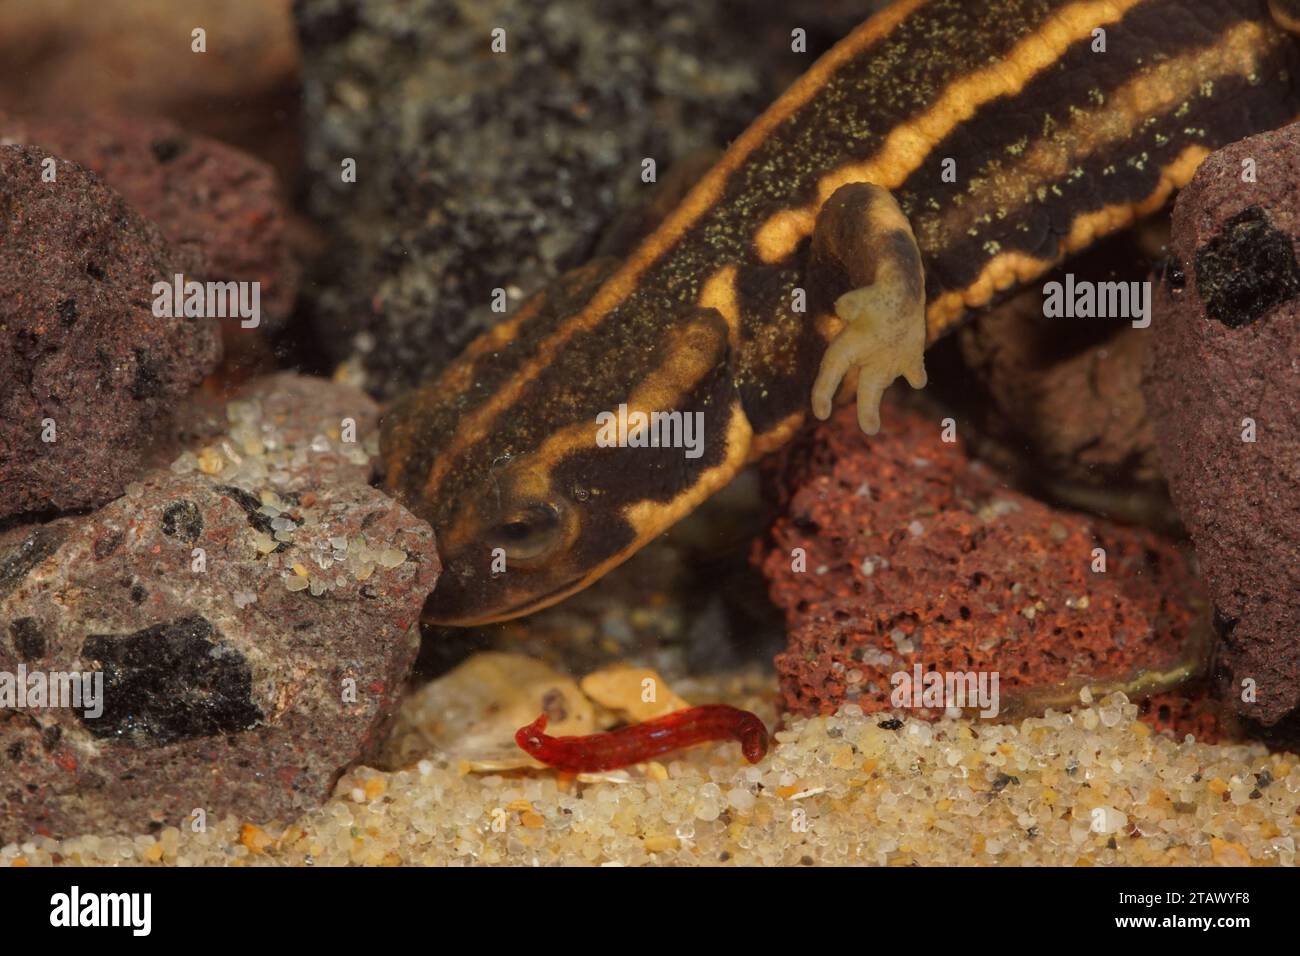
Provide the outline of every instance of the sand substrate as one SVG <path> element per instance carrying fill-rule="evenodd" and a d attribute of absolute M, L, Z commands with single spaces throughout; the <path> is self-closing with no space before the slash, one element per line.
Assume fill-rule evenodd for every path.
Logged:
<path fill-rule="evenodd" d="M 1137 708 L 1120 695 L 1015 723 L 946 719 L 931 724 L 900 713 L 865 715 L 851 704 L 831 718 L 789 719 L 762 763 L 747 765 L 733 742 L 705 745 L 662 760 L 588 780 L 533 770 L 488 774 L 468 772 L 463 760 L 429 746 L 428 722 L 440 720 L 436 683 L 408 697 L 387 750 L 396 770 L 357 768 L 343 776 L 331 801 L 287 826 L 236 820 L 208 821 L 206 833 L 168 827 L 155 835 L 32 840 L 0 849 L 0 865 L 548 865 L 972 865 L 1293 865 L 1300 824 L 1300 758 L 1256 745 L 1212 746 L 1163 736 L 1135 719 Z M 755 676 L 677 686 L 691 701 L 723 700 L 753 709 L 772 725 L 772 678 Z"/>

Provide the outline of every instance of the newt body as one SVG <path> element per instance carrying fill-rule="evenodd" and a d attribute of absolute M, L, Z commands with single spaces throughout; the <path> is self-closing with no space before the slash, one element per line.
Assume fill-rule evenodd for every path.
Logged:
<path fill-rule="evenodd" d="M 667 219 L 623 262 L 596 261 L 558 280 L 481 338 L 436 379 L 400 400 L 385 418 L 381 440 L 389 489 L 435 527 L 446 571 L 425 612 L 430 620 L 468 625 L 530 613 L 585 587 L 697 506 L 753 459 L 789 441 L 812 411 L 825 418 L 838 385 L 857 386 L 860 422 L 871 432 L 881 391 L 899 374 L 921 387 L 923 348 L 970 315 L 1046 272 L 1071 254 L 1159 209 L 1214 148 L 1300 116 L 1297 48 L 1259 0 L 901 0 L 858 28 L 818 62 L 746 131 Z M 701 414 L 706 442 L 699 457 L 684 457 L 680 448 L 604 447 L 597 440 L 597 416 L 620 407 Z"/>

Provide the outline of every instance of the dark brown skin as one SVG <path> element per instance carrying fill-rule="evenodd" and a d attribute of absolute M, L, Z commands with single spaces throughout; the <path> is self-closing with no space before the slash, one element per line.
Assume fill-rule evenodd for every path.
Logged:
<path fill-rule="evenodd" d="M 432 622 L 471 624 L 528 614 L 588 585 L 697 506 L 753 458 L 788 441 L 806 417 L 818 364 L 847 316 L 836 305 L 864 270 L 808 268 L 814 231 L 845 260 L 887 256 L 888 234 L 848 229 L 863 206 L 828 207 L 838 188 L 865 180 L 890 191 L 911 226 L 924 270 L 926 340 L 932 341 L 976 309 L 998 300 L 1099 238 L 1160 207 L 1211 149 L 1257 130 L 1283 125 L 1300 113 L 1295 43 L 1272 23 L 1264 0 L 1116 0 L 1122 18 L 1095 22 L 1096 5 L 1059 0 L 903 0 L 867 23 L 824 58 L 743 135 L 670 217 L 620 264 L 601 260 L 563 278 L 477 342 L 438 378 L 396 403 L 384 420 L 381 442 L 389 490 L 435 527 L 447 570 L 425 612 Z M 623 403 L 704 415 L 705 453 L 691 460 L 678 449 L 597 447 L 594 421 Z M 1093 29 L 1106 30 L 1106 53 L 1094 52 Z M 807 311 L 791 308 L 798 289 L 807 290 Z M 945 160 L 956 158 L 956 179 L 945 178 Z"/>

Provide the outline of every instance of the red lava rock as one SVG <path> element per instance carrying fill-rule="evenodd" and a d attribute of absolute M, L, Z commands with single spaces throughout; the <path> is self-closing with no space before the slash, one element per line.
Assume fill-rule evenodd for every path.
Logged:
<path fill-rule="evenodd" d="M 941 441 L 941 422 L 886 404 L 882 433 L 869 439 L 857 429 L 854 408 L 846 408 L 775 461 L 784 512 L 755 552 L 775 603 L 785 611 L 790 645 L 776 660 L 785 708 L 801 714 L 828 713 L 851 701 L 871 712 L 890 708 L 891 674 L 921 665 L 924 670 L 999 672 L 1002 711 L 1071 703 L 1062 685 L 1120 682 L 1143 670 L 1164 672 L 1188 657 L 1198 602 L 1197 585 L 1179 552 L 1151 533 L 1052 508 L 1006 487 L 991 469 L 967 458 L 961 443 Z M 792 550 L 806 549 L 806 571 L 792 571 Z M 1093 572 L 1094 548 L 1105 549 L 1105 573 Z"/>
<path fill-rule="evenodd" d="M 192 135 L 168 120 L 104 116 L 51 119 L 24 119 L 0 115 L 0 142 L 28 144 L 77 163 L 97 173 L 138 211 L 155 224 L 175 247 L 193 246 L 202 257 L 205 265 L 191 277 L 200 281 L 258 281 L 260 285 L 261 330 L 274 330 L 288 318 L 296 293 L 299 269 L 288 242 L 284 201 L 273 169 L 245 153 L 202 136 Z M 228 344 L 243 331 L 237 319 L 223 321 Z"/>
<path fill-rule="evenodd" d="M 151 313 L 153 283 L 194 268 L 194 257 L 169 245 L 158 230 L 94 175 L 76 164 L 57 159 L 54 182 L 41 182 L 46 151 L 17 146 L 0 146 L 0 518 L 24 512 L 96 506 L 116 496 L 139 470 L 149 442 L 174 405 L 214 367 L 222 354 L 216 324 L 181 318 L 159 318 Z"/>
<path fill-rule="evenodd" d="M 1155 298 L 1151 344 L 1144 385 L 1171 494 L 1192 536 L 1222 637 L 1218 658 L 1232 684 L 1226 696 L 1240 715 L 1271 726 L 1300 704 L 1300 419 L 1300 273 L 1293 246 L 1300 233 L 1300 205 L 1294 188 L 1300 179 L 1300 124 L 1240 141 L 1211 155 L 1179 196 L 1173 216 L 1173 251 L 1181 267 L 1174 276 L 1167 273 Z M 1254 182 L 1243 181 L 1248 159 L 1254 165 Z"/>
<path fill-rule="evenodd" d="M 1208 681 L 1198 681 L 1171 691 L 1153 695 L 1139 702 L 1139 718 L 1160 731 L 1167 731 L 1179 737 L 1189 734 L 1201 743 L 1216 743 L 1235 735 L 1231 719 L 1225 719 L 1222 702 Z"/>
<path fill-rule="evenodd" d="M 377 429 L 377 407 L 356 389 L 316 379 L 279 374 L 259 382 L 230 407 L 230 432 L 207 447 L 220 450 L 227 465 L 214 475 L 198 470 L 193 454 L 146 475 L 123 496 L 93 514 L 0 533 L 0 673 L 100 672 L 103 680 L 102 713 L 52 705 L 0 708 L 0 845 L 40 831 L 63 837 L 85 832 L 138 833 L 153 825 L 185 827 L 196 807 L 216 819 L 230 812 L 247 819 L 287 822 L 327 798 L 344 767 L 375 754 L 417 653 L 419 611 L 441 572 L 431 527 L 369 485 L 372 471 L 361 445 Z M 356 422 L 357 445 L 329 432 L 345 417 Z"/>

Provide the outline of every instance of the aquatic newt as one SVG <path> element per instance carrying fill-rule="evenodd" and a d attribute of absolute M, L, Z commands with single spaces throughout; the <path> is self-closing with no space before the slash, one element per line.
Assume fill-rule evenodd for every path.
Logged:
<path fill-rule="evenodd" d="M 1300 116 L 1300 60 L 1288 30 L 1300 20 L 1293 0 L 901 0 L 865 22 L 821 58 L 742 134 L 665 219 L 623 261 L 595 261 L 559 279 L 474 343 L 435 379 L 398 400 L 383 419 L 381 442 L 388 490 L 435 527 L 445 571 L 424 613 L 429 621 L 466 625 L 506 619 L 545 607 L 590 584 L 698 506 L 752 460 L 790 441 L 812 412 L 821 419 L 856 389 L 860 425 L 875 431 L 881 393 L 900 374 L 916 389 L 926 384 L 923 350 L 965 318 L 1036 279 L 1066 258 L 1162 207 L 1213 149 Z M 619 447 L 598 441 L 597 417 L 622 407 L 634 411 L 673 410 L 698 416 L 705 437 L 697 457 L 672 447 Z"/>

